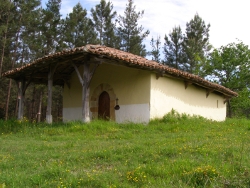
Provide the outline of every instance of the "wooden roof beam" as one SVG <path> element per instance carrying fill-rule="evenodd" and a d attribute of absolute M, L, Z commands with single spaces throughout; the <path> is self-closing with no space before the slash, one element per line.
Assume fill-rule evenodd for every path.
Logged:
<path fill-rule="evenodd" d="M 185 81 L 184 81 L 185 88 L 186 90 L 188 86 L 193 84 L 191 83 L 193 82 Z"/>
<path fill-rule="evenodd" d="M 206 98 L 208 98 L 209 94 L 215 91 L 211 89 L 206 89 Z"/>

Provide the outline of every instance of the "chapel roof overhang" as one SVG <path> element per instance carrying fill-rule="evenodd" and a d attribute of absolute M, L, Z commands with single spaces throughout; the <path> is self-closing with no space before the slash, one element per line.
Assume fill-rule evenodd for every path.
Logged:
<path fill-rule="evenodd" d="M 105 46 L 88 44 L 88 45 L 68 50 L 66 50 L 45 56 L 34 61 L 21 67 L 10 70 L 2 74 L 3 77 L 13 78 L 11 79 L 19 80 L 23 79 L 28 80 L 36 84 L 46 84 L 48 80 L 48 74 L 50 67 L 57 65 L 53 78 L 54 85 L 62 85 L 70 79 L 70 75 L 74 72 L 74 68 L 71 63 L 73 63 L 78 66 L 82 65 L 86 60 L 95 62 L 96 61 L 101 61 L 106 63 L 110 63 L 141 69 L 152 71 L 161 76 L 168 76 L 183 80 L 185 82 L 194 84 L 204 88 L 210 91 L 215 91 L 224 95 L 229 98 L 234 97 L 239 95 L 237 93 L 225 87 L 215 83 L 210 82 L 196 75 L 181 71 L 145 58 L 126 52 Z"/>

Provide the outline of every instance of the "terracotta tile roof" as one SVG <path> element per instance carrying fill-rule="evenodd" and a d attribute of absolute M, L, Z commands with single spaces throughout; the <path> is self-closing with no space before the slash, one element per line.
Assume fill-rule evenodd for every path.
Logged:
<path fill-rule="evenodd" d="M 46 83 L 49 66 L 52 64 L 60 63 L 55 73 L 55 77 L 54 84 L 58 84 L 62 85 L 67 78 L 74 70 L 71 64 L 72 61 L 78 63 L 79 66 L 88 55 L 95 58 L 101 59 L 106 62 L 111 61 L 114 63 L 141 69 L 146 69 L 158 73 L 163 76 L 169 76 L 177 78 L 190 83 L 198 85 L 211 91 L 216 91 L 223 94 L 227 97 L 233 97 L 238 96 L 238 94 L 227 88 L 215 83 L 210 82 L 198 76 L 172 68 L 168 66 L 160 64 L 154 61 L 136 55 L 112 48 L 104 46 L 96 45 L 92 45 L 90 44 L 85 46 L 79 47 L 72 49 L 59 52 L 45 56 L 34 61 L 19 68 L 14 69 L 6 72 L 1 75 L 3 76 L 15 79 L 20 79 L 24 77 L 25 79 L 32 78 L 35 83 Z"/>

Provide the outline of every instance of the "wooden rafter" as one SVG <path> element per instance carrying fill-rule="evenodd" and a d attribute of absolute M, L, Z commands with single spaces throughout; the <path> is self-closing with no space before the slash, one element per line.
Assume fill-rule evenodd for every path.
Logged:
<path fill-rule="evenodd" d="M 208 98 L 209 94 L 213 92 L 215 90 L 207 89 L 206 90 L 206 98 Z"/>
<path fill-rule="evenodd" d="M 186 90 L 188 86 L 193 84 L 191 83 L 193 82 L 185 81 L 184 80 L 184 85 Z"/>

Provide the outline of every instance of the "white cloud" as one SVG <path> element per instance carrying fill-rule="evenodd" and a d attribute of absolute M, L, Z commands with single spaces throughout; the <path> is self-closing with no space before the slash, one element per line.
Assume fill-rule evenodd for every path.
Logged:
<path fill-rule="evenodd" d="M 185 31 L 186 23 L 192 19 L 197 12 L 207 24 L 211 23 L 210 32 L 210 42 L 214 47 L 218 48 L 222 45 L 226 45 L 232 42 L 236 42 L 236 38 L 241 40 L 246 44 L 250 45 L 250 39 L 249 34 L 250 28 L 248 25 L 250 16 L 249 5 L 249 1 L 245 0 L 170 0 L 134 0 L 134 5 L 136 5 L 136 11 L 144 10 L 145 12 L 144 17 L 138 22 L 143 26 L 145 30 L 150 30 L 150 35 L 148 38 L 146 44 L 150 50 L 149 43 L 152 36 L 155 38 L 160 34 L 162 41 L 162 46 L 164 35 L 169 33 L 174 27 L 180 25 L 184 33 Z M 62 10 L 61 12 L 64 16 L 72 10 L 73 6 L 80 2 L 85 9 L 89 10 L 99 3 L 101 0 L 62 0 Z M 118 15 L 122 15 L 128 2 L 127 0 L 111 0 L 114 6 L 114 10 L 118 11 Z"/>

